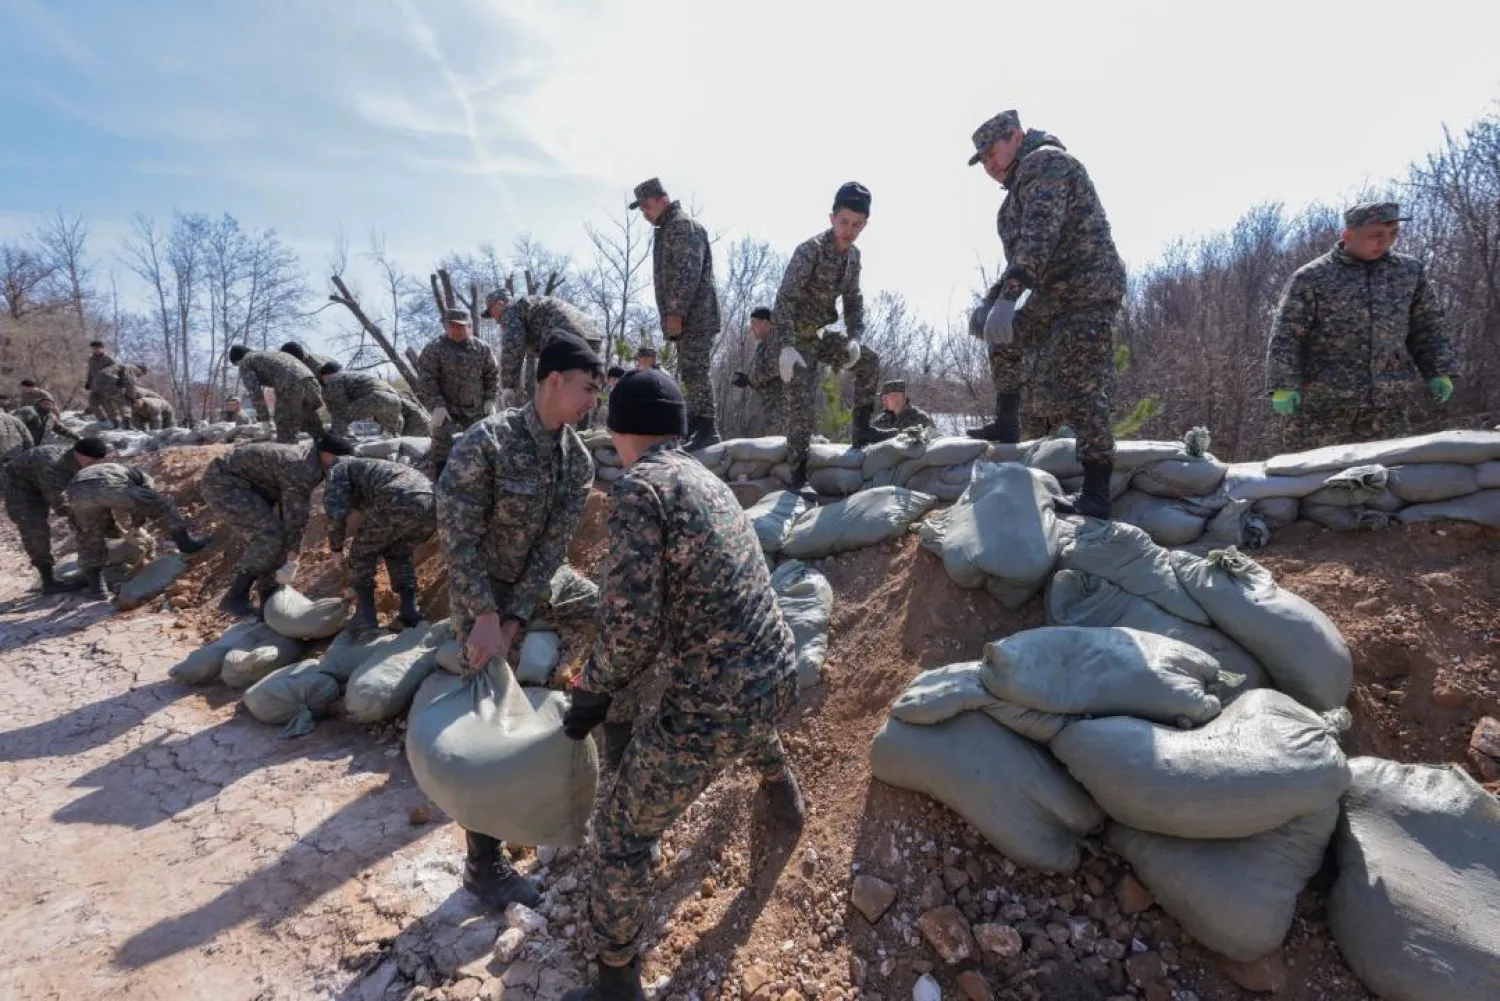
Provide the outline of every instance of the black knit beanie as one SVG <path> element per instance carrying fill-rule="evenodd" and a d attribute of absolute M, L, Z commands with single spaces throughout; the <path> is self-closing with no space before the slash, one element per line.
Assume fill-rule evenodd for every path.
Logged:
<path fill-rule="evenodd" d="M 342 366 L 337 360 L 330 360 L 320 367 L 318 374 L 322 376 L 335 374 L 342 370 Z"/>
<path fill-rule="evenodd" d="M 109 446 L 102 438 L 95 436 L 88 436 L 80 439 L 75 443 L 73 451 L 81 455 L 96 459 L 105 459 L 109 453 Z"/>
<path fill-rule="evenodd" d="M 551 372 L 564 372 L 580 370 L 602 375 L 604 371 L 604 364 L 595 351 L 583 340 L 575 335 L 564 333 L 555 333 L 546 339 L 539 353 L 535 379 L 540 384 Z"/>
<path fill-rule="evenodd" d="M 608 429 L 614 432 L 647 436 L 662 435 L 685 435 L 687 422 L 685 402 L 675 381 L 660 369 L 637 369 L 625 374 L 610 393 L 608 411 Z"/>

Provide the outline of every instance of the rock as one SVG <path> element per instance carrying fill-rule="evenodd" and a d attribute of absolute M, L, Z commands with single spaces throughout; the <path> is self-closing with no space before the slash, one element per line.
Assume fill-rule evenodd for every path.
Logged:
<path fill-rule="evenodd" d="M 1450 709 L 1455 709 L 1468 705 L 1471 695 L 1452 679 L 1440 676 L 1434 683 L 1433 692 L 1433 704 L 1441 708 Z"/>
<path fill-rule="evenodd" d="M 960 990 L 969 1001 L 994 1001 L 994 996 L 987 982 L 981 973 L 972 970 L 958 975 L 958 985 Z"/>
<path fill-rule="evenodd" d="M 972 932 L 979 947 L 983 950 L 1004 958 L 1013 957 L 1020 954 L 1024 946 L 1021 935 L 1011 926 L 999 924 L 981 924 L 974 927 Z"/>
<path fill-rule="evenodd" d="M 779 1001 L 804 1001 L 803 996 L 796 989 L 789 989 L 779 997 Z"/>
<path fill-rule="evenodd" d="M 1237 984 L 1247 990 L 1258 993 L 1275 994 L 1280 993 L 1287 985 L 1287 970 L 1281 954 L 1278 950 L 1249 963 L 1238 962 L 1226 959 L 1222 960 L 1222 967 L 1227 976 Z"/>
<path fill-rule="evenodd" d="M 1097 983 L 1104 983 L 1109 977 L 1110 969 L 1108 961 L 1096 955 L 1084 958 L 1080 965 L 1083 972 L 1089 979 Z"/>
<path fill-rule="evenodd" d="M 937 981 L 932 978 L 930 974 L 923 974 L 914 984 L 912 994 L 913 1001 L 942 1001 L 942 993 Z"/>
<path fill-rule="evenodd" d="M 1095 949 L 1096 954 L 1106 960 L 1121 960 L 1125 954 L 1125 946 L 1120 942 L 1110 939 L 1100 939 L 1097 943 Z"/>
<path fill-rule="evenodd" d="M 967 922 L 959 911 L 950 905 L 923 913 L 918 919 L 917 924 L 927 942 L 944 961 L 950 964 L 958 963 L 975 956 L 975 943 Z"/>
<path fill-rule="evenodd" d="M 947 903 L 947 891 L 940 877 L 934 876 L 927 881 L 918 900 L 918 909 L 924 911 L 933 910 Z"/>
<path fill-rule="evenodd" d="M 868 974 L 866 961 L 852 954 L 849 958 L 849 981 L 855 987 L 863 987 Z"/>
<path fill-rule="evenodd" d="M 1067 926 L 1057 923 L 1052 923 L 1047 926 L 1046 931 L 1047 935 L 1053 942 L 1059 946 L 1066 945 L 1070 940 L 1071 934 L 1070 930 Z"/>
<path fill-rule="evenodd" d="M 943 882 L 948 892 L 955 893 L 966 887 L 971 880 L 966 870 L 948 866 L 943 873 Z"/>
<path fill-rule="evenodd" d="M 1115 892 L 1120 909 L 1126 914 L 1135 914 L 1150 908 L 1155 902 L 1153 894 L 1132 874 L 1127 874 L 1121 881 Z"/>
<path fill-rule="evenodd" d="M 482 987 L 482 982 L 474 977 L 461 980 L 445 989 L 445 997 L 450 1001 L 473 1001 L 477 998 Z"/>
<path fill-rule="evenodd" d="M 1467 755 L 1469 760 L 1484 782 L 1493 782 L 1500 781 L 1500 761 L 1478 751 L 1472 747 L 1468 749 Z"/>
<path fill-rule="evenodd" d="M 1157 983 L 1149 986 L 1145 989 L 1144 996 L 1144 1001 L 1172 1001 L 1172 992 L 1167 986 L 1161 983 Z"/>
<path fill-rule="evenodd" d="M 502 932 L 495 943 L 494 954 L 496 960 L 507 965 L 514 961 L 526 941 L 526 933 L 522 928 L 512 927 Z"/>
<path fill-rule="evenodd" d="M 1483 717 L 1476 724 L 1471 736 L 1470 747 L 1476 751 L 1492 758 L 1500 759 L 1500 722 L 1492 717 Z"/>
<path fill-rule="evenodd" d="M 430 810 L 425 806 L 419 805 L 412 808 L 408 818 L 410 826 L 421 826 L 430 822 Z"/>
<path fill-rule="evenodd" d="M 1125 962 L 1126 970 L 1131 983 L 1137 987 L 1145 987 L 1158 981 L 1165 975 L 1164 965 L 1158 953 L 1150 951 L 1131 955 Z"/>
<path fill-rule="evenodd" d="M 742 975 L 741 982 L 742 996 L 747 999 L 759 999 L 769 997 L 770 993 L 770 985 L 775 981 L 775 973 L 763 963 L 753 963 Z"/>
<path fill-rule="evenodd" d="M 851 889 L 850 898 L 851 902 L 865 917 L 872 924 L 877 922 L 896 900 L 896 891 L 890 884 L 876 877 L 861 874 L 854 879 Z"/>
<path fill-rule="evenodd" d="M 525 935 L 541 934 L 547 932 L 548 922 L 543 916 L 534 910 L 520 903 L 511 903 L 505 911 L 505 917 L 508 928 L 521 930 Z"/>
<path fill-rule="evenodd" d="M 877 839 L 874 852 L 876 865 L 888 873 L 894 873 L 900 869 L 903 859 L 894 831 L 887 829 Z"/>
<path fill-rule="evenodd" d="M 446 978 L 457 978 L 480 975 L 491 960 L 498 929 L 493 919 L 487 916 L 470 916 L 456 923 L 441 922 L 433 926 L 430 947 L 430 961 L 437 973 Z"/>

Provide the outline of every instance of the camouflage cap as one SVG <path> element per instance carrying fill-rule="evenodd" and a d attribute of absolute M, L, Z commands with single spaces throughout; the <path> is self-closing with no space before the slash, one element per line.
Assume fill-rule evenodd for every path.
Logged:
<path fill-rule="evenodd" d="M 468 311 L 460 308 L 451 308 L 444 311 L 444 318 L 445 322 L 459 323 L 466 326 L 470 325 L 471 321 Z"/>
<path fill-rule="evenodd" d="M 510 292 L 504 288 L 498 288 L 487 295 L 485 300 L 486 310 L 498 302 L 509 303 L 510 299 Z"/>
<path fill-rule="evenodd" d="M 890 393 L 906 393 L 906 385 L 904 380 L 896 379 L 891 379 L 883 382 L 880 387 L 879 395 L 884 395 Z"/>
<path fill-rule="evenodd" d="M 1347 228 L 1355 228 L 1369 225 L 1408 221 L 1411 217 L 1401 215 L 1399 203 L 1383 201 L 1381 202 L 1364 202 L 1349 208 L 1344 215 L 1344 223 Z"/>
<path fill-rule="evenodd" d="M 983 123 L 972 135 L 975 152 L 967 161 L 970 166 L 977 164 L 986 152 L 994 143 L 1020 129 L 1020 119 L 1017 111 L 1012 109 L 1002 112 Z"/>
<path fill-rule="evenodd" d="M 648 345 L 643 345 L 637 349 L 636 357 L 649 357 L 653 358 L 657 357 L 657 349 Z"/>
<path fill-rule="evenodd" d="M 665 197 L 666 193 L 659 179 L 654 177 L 637 184 L 633 190 L 634 200 L 627 206 L 631 210 L 637 209 L 642 201 L 648 198 L 659 197 Z"/>

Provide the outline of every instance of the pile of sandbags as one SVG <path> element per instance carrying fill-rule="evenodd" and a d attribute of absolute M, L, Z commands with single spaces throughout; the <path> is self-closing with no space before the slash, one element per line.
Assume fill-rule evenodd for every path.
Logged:
<path fill-rule="evenodd" d="M 898 538 L 906 533 L 913 522 L 924 515 L 937 501 L 933 496 L 895 486 L 873 487 L 844 500 L 807 510 L 792 523 L 782 541 L 780 550 L 784 555 L 801 560 L 820 559 L 843 552 L 869 547 Z"/>
<path fill-rule="evenodd" d="M 772 583 L 780 609 L 795 638 L 797 655 L 797 670 L 800 688 L 810 687 L 818 683 L 827 654 L 829 625 L 834 597 L 831 586 L 823 575 L 809 565 L 796 560 L 787 560 L 772 575 Z"/>

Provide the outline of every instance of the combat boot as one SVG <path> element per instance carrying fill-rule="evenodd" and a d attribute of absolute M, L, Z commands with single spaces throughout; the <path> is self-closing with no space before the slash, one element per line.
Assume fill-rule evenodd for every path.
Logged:
<path fill-rule="evenodd" d="M 463 887 L 498 913 L 503 913 L 510 904 L 519 903 L 531 908 L 537 907 L 543 898 L 534 882 L 518 873 L 502 850 L 498 839 L 474 831 L 466 831 L 467 853 L 463 876 Z"/>
<path fill-rule="evenodd" d="M 635 957 L 625 966 L 611 966 L 601 960 L 597 962 L 598 972 L 597 980 L 588 987 L 573 989 L 562 996 L 562 1001 L 644 1001 L 645 997 L 640 978 L 640 957 Z"/>
<path fill-rule="evenodd" d="M 397 615 L 397 621 L 407 627 L 414 627 L 424 619 L 416 604 L 415 587 L 401 588 L 397 593 L 400 601 L 400 605 Z"/>
<path fill-rule="evenodd" d="M 718 443 L 722 440 L 717 432 L 715 418 L 694 418 L 689 422 L 690 434 L 683 446 L 686 451 L 697 451 Z"/>
<path fill-rule="evenodd" d="M 41 583 L 42 594 L 51 595 L 80 591 L 89 585 L 83 577 L 75 575 L 66 577 L 60 579 L 55 576 L 53 566 L 38 567 Z"/>
<path fill-rule="evenodd" d="M 876 440 L 882 439 L 872 437 L 872 430 L 869 425 L 873 412 L 873 405 L 862 405 L 854 408 L 852 417 L 851 430 L 851 443 L 854 448 L 862 448 Z"/>
<path fill-rule="evenodd" d="M 805 806 L 795 774 L 788 767 L 782 778 L 772 781 L 764 781 L 761 786 L 767 791 L 771 818 L 776 824 L 785 828 L 796 829 L 801 827 L 805 819 Z"/>
<path fill-rule="evenodd" d="M 85 586 L 82 595 L 86 600 L 97 601 L 110 601 L 111 595 L 104 580 L 102 570 L 98 569 L 91 569 L 84 572 L 83 578 L 85 582 Z"/>
<path fill-rule="evenodd" d="M 967 429 L 966 434 L 972 438 L 999 443 L 1018 444 L 1021 438 L 1020 415 L 1020 394 L 1007 393 L 997 396 L 997 407 L 995 420 L 978 428 Z"/>
<path fill-rule="evenodd" d="M 251 573 L 242 572 L 237 574 L 219 605 L 220 611 L 238 617 L 255 616 L 256 610 L 250 599 L 250 592 L 257 578 Z"/>
<path fill-rule="evenodd" d="M 188 555 L 194 554 L 203 550 L 213 541 L 210 536 L 196 537 L 191 534 L 185 526 L 176 530 L 171 533 L 171 538 L 181 554 Z"/>
<path fill-rule="evenodd" d="M 1110 492 L 1110 482 L 1113 470 L 1112 460 L 1083 463 L 1084 480 L 1081 492 L 1071 501 L 1076 514 L 1107 520 L 1111 519 L 1112 507 Z"/>
<path fill-rule="evenodd" d="M 353 589 L 356 599 L 356 611 L 345 624 L 345 631 L 354 634 L 377 627 L 378 623 L 375 602 L 375 584 L 354 585 Z"/>

